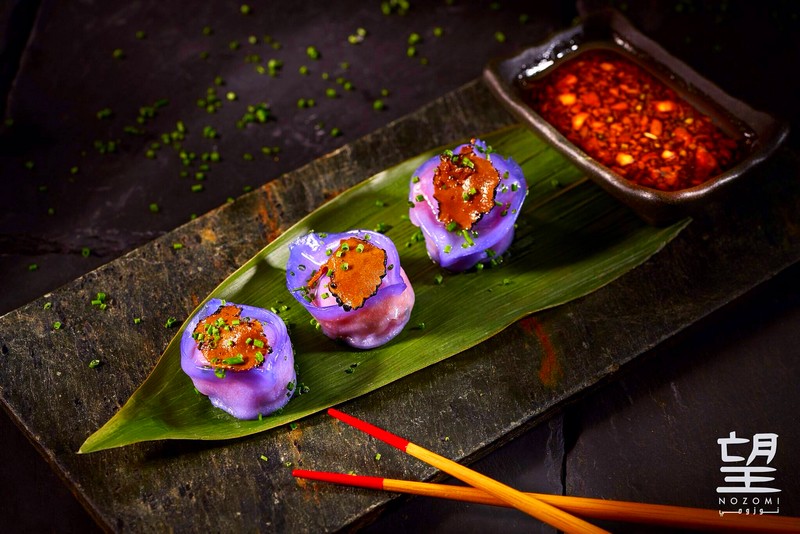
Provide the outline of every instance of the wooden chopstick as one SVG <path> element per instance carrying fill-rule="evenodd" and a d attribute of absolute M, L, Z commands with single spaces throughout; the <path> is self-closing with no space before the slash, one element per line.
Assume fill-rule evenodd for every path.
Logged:
<path fill-rule="evenodd" d="M 734 532 L 764 532 L 779 533 L 800 531 L 800 518 L 775 516 L 720 515 L 717 510 L 650 504 L 568 496 L 528 493 L 532 497 L 572 513 L 595 519 L 656 525 L 675 528 L 711 530 L 724 530 Z M 498 506 L 509 506 L 505 502 L 477 488 L 392 479 L 387 478 L 295 469 L 292 473 L 295 477 L 359 487 Z"/>
<path fill-rule="evenodd" d="M 389 432 L 330 407 L 327 413 L 343 422 L 409 454 L 475 487 L 480 489 L 513 507 L 566 532 L 592 532 L 599 533 L 608 532 L 553 506 L 461 465 Z"/>

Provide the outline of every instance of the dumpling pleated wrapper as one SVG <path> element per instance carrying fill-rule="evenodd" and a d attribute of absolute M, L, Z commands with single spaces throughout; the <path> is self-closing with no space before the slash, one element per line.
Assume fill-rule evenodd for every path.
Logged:
<path fill-rule="evenodd" d="M 339 339 L 356 348 L 369 349 L 385 344 L 399 334 L 408 321 L 415 301 L 415 295 L 407 276 L 401 267 L 397 250 L 391 239 L 379 233 L 365 230 L 354 230 L 342 233 L 328 234 L 311 232 L 290 243 L 286 275 L 287 288 L 320 324 L 322 332 L 329 338 Z M 320 277 L 313 288 L 309 288 L 309 283 L 314 275 L 335 255 L 345 241 L 351 241 L 352 237 L 385 251 L 385 273 L 373 287 L 378 286 L 357 308 L 343 305 L 329 288 L 330 278 L 327 274 Z M 345 260 L 355 257 L 359 252 L 352 248 L 343 252 Z"/>
<path fill-rule="evenodd" d="M 188 323 L 181 338 L 181 367 L 190 378 L 199 392 L 209 397 L 212 404 L 239 419 L 255 419 L 262 415 L 267 415 L 285 406 L 295 390 L 296 378 L 293 350 L 286 327 L 282 319 L 272 312 L 256 307 L 221 301 L 215 298 L 210 300 Z M 264 361 L 251 369 L 240 371 L 227 371 L 223 378 L 219 378 L 205 356 L 198 348 L 198 344 L 192 335 L 199 322 L 218 311 L 225 303 L 241 309 L 241 317 L 247 317 L 259 321 L 271 350 L 263 355 Z"/>
<path fill-rule="evenodd" d="M 451 151 L 453 155 L 460 155 L 463 149 L 472 150 L 471 156 L 488 160 L 500 176 L 494 192 L 495 205 L 488 213 L 484 213 L 468 230 L 458 228 L 449 230 L 444 222 L 439 220 L 440 205 L 435 196 L 434 175 L 441 162 L 441 156 L 437 155 L 424 163 L 414 172 L 411 178 L 409 197 L 409 220 L 423 232 L 429 257 L 445 269 L 456 272 L 464 271 L 480 263 L 485 263 L 506 252 L 513 240 L 516 221 L 527 192 L 527 184 L 520 166 L 510 158 L 505 158 L 494 152 L 481 140 L 475 140 L 471 143 L 460 145 Z"/>

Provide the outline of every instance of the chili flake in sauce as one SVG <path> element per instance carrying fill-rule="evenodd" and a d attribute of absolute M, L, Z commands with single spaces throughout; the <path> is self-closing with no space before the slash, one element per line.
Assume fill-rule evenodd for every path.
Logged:
<path fill-rule="evenodd" d="M 240 316 L 242 311 L 239 307 L 232 305 L 223 305 L 215 312 L 199 322 L 193 332 L 192 336 L 197 343 L 198 349 L 204 356 L 212 368 L 236 371 L 245 371 L 260 365 L 264 360 L 265 355 L 272 351 L 269 342 L 264 333 L 262 324 L 257 320 Z"/>
<path fill-rule="evenodd" d="M 608 50 L 592 50 L 583 53 L 557 67 L 553 72 L 538 80 L 529 80 L 525 87 L 525 98 L 531 107 L 566 137 L 593 158 L 630 181 L 646 187 L 667 191 L 675 191 L 699 185 L 736 164 L 742 157 L 743 149 L 740 143 L 726 134 L 707 116 L 701 113 L 656 78 L 619 54 Z"/>
<path fill-rule="evenodd" d="M 330 281 L 327 287 L 336 299 L 338 304 L 346 311 L 354 310 L 360 308 L 368 298 L 376 294 L 387 271 L 386 263 L 387 257 L 386 251 L 362 239 L 351 237 L 341 241 L 338 248 L 332 252 L 328 260 L 309 280 L 307 285 L 309 289 L 314 290 L 324 276 L 329 276 Z"/>

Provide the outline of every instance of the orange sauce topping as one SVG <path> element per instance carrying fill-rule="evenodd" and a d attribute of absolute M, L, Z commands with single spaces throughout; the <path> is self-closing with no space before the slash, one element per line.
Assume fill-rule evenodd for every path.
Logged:
<path fill-rule="evenodd" d="M 369 297 L 375 295 L 386 273 L 386 265 L 387 255 L 384 250 L 362 239 L 351 237 L 340 242 L 339 246 L 330 256 L 327 262 L 309 279 L 308 287 L 313 290 L 325 274 L 329 275 L 330 281 L 329 288 L 332 295 L 336 297 L 338 304 L 347 311 L 360 308 Z"/>
<path fill-rule="evenodd" d="M 434 189 L 434 197 L 439 203 L 438 220 L 447 225 L 454 223 L 461 229 L 468 229 L 495 206 L 495 190 L 500 180 L 499 173 L 488 160 L 475 155 L 472 146 L 462 148 L 460 154 L 445 153 L 440 156 L 440 164 L 435 170 L 433 179 Z"/>
<path fill-rule="evenodd" d="M 263 327 L 259 321 L 254 319 L 241 317 L 242 308 L 232 305 L 226 305 L 220 307 L 217 311 L 199 322 L 193 333 L 193 338 L 198 342 L 198 348 L 213 368 L 237 371 L 245 371 L 260 365 L 271 350 L 268 340 L 264 334 Z"/>

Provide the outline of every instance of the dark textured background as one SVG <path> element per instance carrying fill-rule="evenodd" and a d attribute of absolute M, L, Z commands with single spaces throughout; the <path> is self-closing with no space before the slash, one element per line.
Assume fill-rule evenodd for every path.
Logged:
<path fill-rule="evenodd" d="M 5 191 L 0 200 L 0 313 L 10 311 L 151 240 L 243 193 L 363 136 L 477 77 L 487 60 L 537 42 L 573 21 L 578 9 L 566 3 L 478 2 L 416 4 L 405 14 L 382 15 L 379 2 L 335 2 L 282 5 L 252 3 L 253 13 L 244 16 L 235 2 L 211 2 L 192 7 L 178 2 L 16 2 L 3 3 L 0 14 L 0 106 L 13 124 L 0 126 L 0 174 Z M 647 354 L 613 381 L 476 465 L 520 487 L 529 487 L 534 477 L 545 476 L 545 487 L 563 488 L 569 493 L 667 502 L 714 503 L 719 452 L 714 439 L 737 429 L 740 435 L 779 430 L 796 423 L 796 397 L 798 324 L 796 266 Z M 786 69 L 800 59 L 797 7 L 789 1 L 760 3 L 640 2 L 620 5 L 639 28 L 736 97 L 798 125 L 797 82 Z M 0 526 L 11 531 L 45 530 L 80 531 L 93 524 L 62 484 L 5 416 L 0 424 L 4 446 L 0 455 Z M 502 522 L 505 529 L 529 530 L 527 518 L 481 507 L 418 499 L 393 505 L 372 529 L 480 531 Z M 199 154 L 216 145 L 224 160 L 208 170 L 202 193 L 190 192 L 198 162 L 184 178 L 179 156 L 170 148 L 161 148 L 153 160 L 145 157 L 146 148 L 180 119 L 188 126 L 186 145 Z M 276 121 L 242 130 L 234 126 L 247 104 L 268 101 Z M 164 97 L 169 100 L 140 136 L 129 136 L 122 129 L 134 123 L 140 108 Z M 195 105 L 218 74 L 226 83 L 218 89 L 223 109 L 211 116 Z M 259 74 L 243 59 L 251 53 L 284 61 L 278 78 Z M 407 38 L 412 31 L 424 37 L 415 59 L 406 56 Z M 115 154 L 98 154 L 94 142 L 120 139 Z M 369 32 L 362 44 L 350 45 L 346 38 L 360 26 Z M 796 162 L 797 138 L 794 134 L 780 157 Z M 799 494 L 784 494 L 785 509 L 798 515 Z M 222 135 L 215 141 L 199 135 L 205 125 L 213 125 Z M 281 146 L 277 161 L 259 152 L 262 146 Z M 351 81 L 356 89 L 347 93 L 335 80 L 340 75 Z M 316 99 L 315 108 L 297 109 L 299 97 Z M 323 54 L 318 62 L 304 55 L 311 43 Z M 282 45 L 278 51 L 263 41 L 267 33 Z M 114 115 L 99 120 L 95 113 L 109 106 Z M 376 112 L 371 104 L 380 97 L 388 107 Z M 779 456 L 798 448 L 782 441 Z M 307 78 L 296 73 L 302 63 L 312 70 Z M 779 464 L 779 477 L 797 478 Z M 325 97 L 327 87 L 338 90 L 335 100 Z M 444 28 L 442 38 L 431 34 L 435 25 Z M 123 49 L 125 59 L 113 59 L 115 48 Z M 237 101 L 226 101 L 226 91 L 236 91 Z M 246 42 L 249 34 L 261 38 L 256 46 Z M 227 45 L 235 39 L 242 45 L 234 52 Z M 215 30 L 211 36 L 201 34 L 207 24 Z M 254 154 L 254 162 L 242 159 L 245 151 Z"/>

